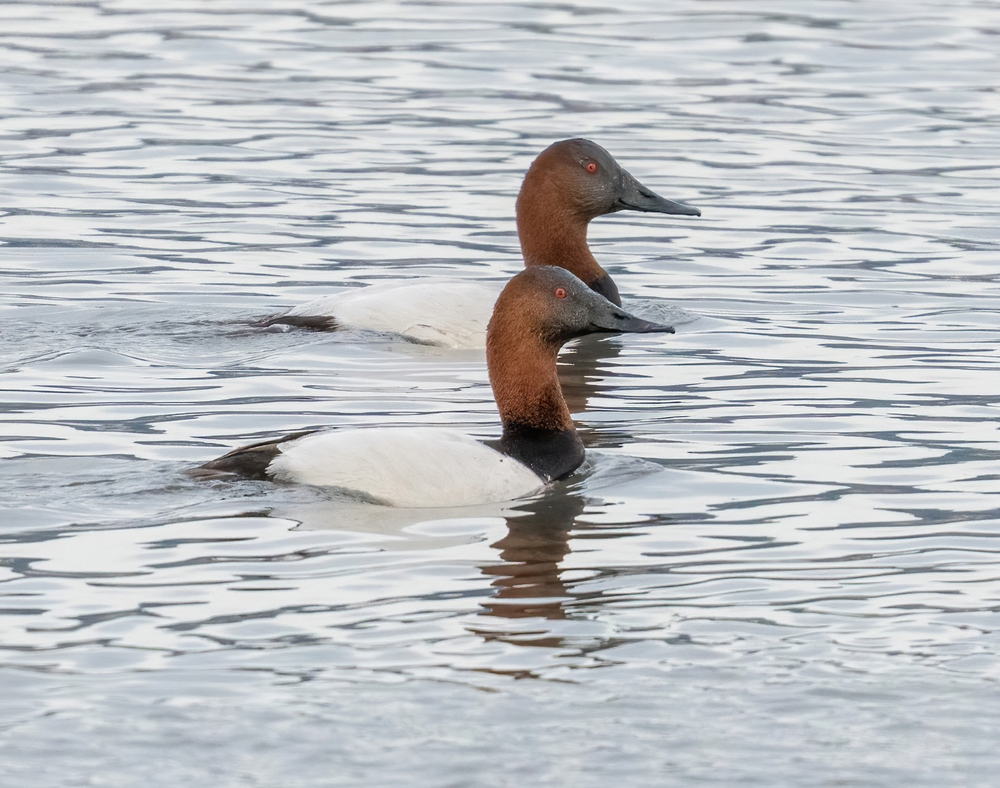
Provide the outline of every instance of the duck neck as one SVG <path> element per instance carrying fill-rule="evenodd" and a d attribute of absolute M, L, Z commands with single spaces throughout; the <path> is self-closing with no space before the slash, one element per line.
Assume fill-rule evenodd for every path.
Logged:
<path fill-rule="evenodd" d="M 590 217 L 583 216 L 544 193 L 542 188 L 528 189 L 523 187 L 516 204 L 516 216 L 519 239 L 526 267 L 535 266 L 556 266 L 568 270 L 597 292 L 620 306 L 621 302 L 615 283 L 593 255 L 587 242 L 587 233 Z"/>
<path fill-rule="evenodd" d="M 487 360 L 490 378 L 503 426 L 499 450 L 528 467 L 546 481 L 564 478 L 574 471 L 584 460 L 584 446 L 577 433 L 560 386 L 556 370 L 556 359 L 559 347 L 538 336 L 531 337 L 526 346 L 525 337 L 521 336 L 519 342 L 507 341 L 512 336 L 499 325 L 491 325 L 487 341 Z"/>

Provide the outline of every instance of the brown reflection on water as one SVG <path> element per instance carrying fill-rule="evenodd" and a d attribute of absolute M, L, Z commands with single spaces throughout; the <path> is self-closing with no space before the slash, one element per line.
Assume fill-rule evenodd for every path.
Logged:
<path fill-rule="evenodd" d="M 561 578 L 561 563 L 570 550 L 569 537 L 577 516 L 583 513 L 585 499 L 571 494 L 559 493 L 516 507 L 516 513 L 507 518 L 508 533 L 491 546 L 499 550 L 502 563 L 480 567 L 483 574 L 492 578 L 491 585 L 495 590 L 494 596 L 483 603 L 483 615 L 512 619 L 535 618 L 549 620 L 559 620 L 567 618 L 566 605 L 570 599 L 568 588 Z M 478 633 L 488 639 L 498 639 L 525 645 L 556 647 L 562 642 L 545 630 L 536 633 L 520 628 L 508 632 L 492 629 Z"/>

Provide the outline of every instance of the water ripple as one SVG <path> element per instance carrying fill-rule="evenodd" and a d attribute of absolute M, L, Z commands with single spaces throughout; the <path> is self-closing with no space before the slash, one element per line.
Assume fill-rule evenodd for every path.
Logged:
<path fill-rule="evenodd" d="M 537 785 L 633 783 L 736 785 L 908 785 L 993 785 L 997 638 L 1000 421 L 995 382 L 1000 361 L 995 64 L 1000 15 L 990 2 L 778 5 L 620 2 L 613 6 L 564 4 L 184 2 L 159 10 L 131 1 L 51 5 L 28 0 L 5 4 L 0 34 L 3 206 L 0 210 L 0 673 L 6 680 L 0 737 L 19 741 L 0 767 L 5 785 L 65 784 L 66 773 L 108 784 L 327 784 L 332 756 L 344 784 L 462 782 L 496 784 L 523 772 Z M 521 267 L 512 207 L 525 167 L 551 140 L 577 134 L 595 138 L 655 191 L 700 206 L 698 221 L 620 214 L 593 223 L 590 244 L 637 312 L 678 323 L 677 336 L 582 341 L 565 352 L 559 373 L 590 454 L 582 473 L 526 502 L 461 511 L 386 511 L 326 493 L 257 483 L 193 483 L 182 471 L 242 442 L 311 427 L 442 424 L 492 438 L 499 428 L 481 354 L 400 343 L 390 336 L 257 331 L 251 321 L 316 296 L 387 279 L 438 274 L 501 281 Z M 164 759 L 171 741 L 185 747 L 185 759 Z M 491 748 L 469 738 L 489 729 Z"/>

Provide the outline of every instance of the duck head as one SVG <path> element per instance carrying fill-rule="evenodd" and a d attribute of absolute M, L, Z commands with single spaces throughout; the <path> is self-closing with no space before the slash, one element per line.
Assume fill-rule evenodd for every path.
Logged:
<path fill-rule="evenodd" d="M 577 434 L 557 377 L 556 360 L 559 349 L 569 340 L 592 333 L 673 333 L 673 327 L 650 322 L 634 316 L 586 286 L 579 278 L 562 268 L 550 266 L 534 266 L 526 269 L 511 279 L 497 300 L 487 332 L 487 365 L 503 428 L 500 448 L 548 480 L 564 478 L 583 462 L 584 448 Z"/>
<path fill-rule="evenodd" d="M 700 217 L 700 209 L 661 197 L 645 186 L 620 165 L 604 148 L 586 139 L 569 139 L 553 143 L 537 157 L 526 174 L 516 204 L 518 233 L 526 266 L 553 265 L 565 268 L 578 276 L 590 287 L 618 305 L 622 303 L 615 283 L 592 255 L 586 241 L 587 225 L 596 217 L 625 210 Z"/>
<path fill-rule="evenodd" d="M 565 269 L 553 266 L 535 266 L 526 269 L 511 279 L 497 300 L 487 334 L 487 349 L 491 339 L 498 342 L 507 336 L 526 345 L 539 345 L 556 352 L 569 340 L 591 333 L 674 333 L 674 327 L 652 322 L 636 317 L 589 288 L 577 277 Z"/>

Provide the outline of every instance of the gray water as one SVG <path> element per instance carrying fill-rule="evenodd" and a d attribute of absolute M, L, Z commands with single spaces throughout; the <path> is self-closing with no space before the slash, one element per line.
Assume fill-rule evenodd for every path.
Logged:
<path fill-rule="evenodd" d="M 138 0 L 69 3 L 7 2 L 0 6 L 0 501 L 0 782 L 2 786 L 994 786 L 1000 762 L 1000 374 L 1000 133 L 1000 3 L 969 0 L 756 3 L 743 0 L 594 3 L 184 1 L 158 11 Z M 544 494 L 508 507 L 411 513 L 352 503 L 318 490 L 190 480 L 183 471 L 244 442 L 313 426 L 442 424 L 490 437 L 499 431 L 482 355 L 408 344 L 388 336 L 256 331 L 247 321 L 346 287 L 431 273 L 500 281 L 520 269 L 512 204 L 529 161 L 554 139 L 589 136 L 656 192 L 700 206 L 702 219 L 619 213 L 593 222 L 591 244 L 633 307 L 676 316 L 678 335 L 584 340 L 564 354 L 564 384 L 590 452 L 583 471 Z"/>

